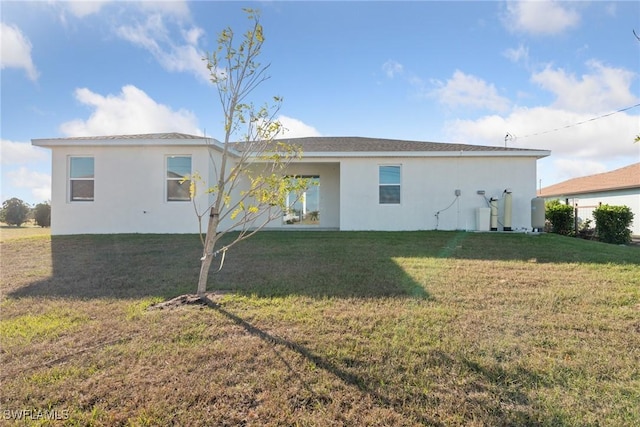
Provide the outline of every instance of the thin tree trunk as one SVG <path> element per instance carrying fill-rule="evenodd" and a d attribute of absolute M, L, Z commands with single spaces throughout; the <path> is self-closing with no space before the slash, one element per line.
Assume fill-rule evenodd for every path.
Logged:
<path fill-rule="evenodd" d="M 198 281 L 197 294 L 202 295 L 206 292 L 208 277 L 211 264 L 213 260 L 213 251 L 217 238 L 217 229 L 219 221 L 219 215 L 216 209 L 212 207 L 210 212 L 208 225 L 202 259 L 201 260 L 201 268 Z"/>

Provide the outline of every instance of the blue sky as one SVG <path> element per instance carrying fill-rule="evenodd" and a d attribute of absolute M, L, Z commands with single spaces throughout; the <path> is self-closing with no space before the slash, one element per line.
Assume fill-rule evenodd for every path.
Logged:
<path fill-rule="evenodd" d="M 15 196 L 33 204 L 50 198 L 50 151 L 29 145 L 32 138 L 162 132 L 172 131 L 222 137 L 222 118 L 216 94 L 201 58 L 215 47 L 216 35 L 226 26 L 243 33 L 249 23 L 241 9 L 245 6 L 260 9 L 266 39 L 261 60 L 270 64 L 270 78 L 253 93 L 257 105 L 276 95 L 284 97 L 280 119 L 288 130 L 287 136 L 360 136 L 504 146 L 506 134 L 508 146 L 552 150 L 552 156 L 538 162 L 538 175 L 543 187 L 573 177 L 608 171 L 640 161 L 640 143 L 632 143 L 640 128 L 640 43 L 631 32 L 640 33 L 640 2 L 489 1 L 485 2 L 254 2 L 168 1 L 152 2 L 92 1 L 1 1 L 1 110 L 2 200 Z"/>

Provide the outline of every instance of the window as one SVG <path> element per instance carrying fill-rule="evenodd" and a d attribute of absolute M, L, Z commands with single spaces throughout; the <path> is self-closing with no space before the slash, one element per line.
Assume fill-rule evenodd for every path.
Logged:
<path fill-rule="evenodd" d="M 168 156 L 166 163 L 166 169 L 167 201 L 190 201 L 190 180 L 184 180 L 183 182 L 184 177 L 191 174 L 191 156 Z"/>
<path fill-rule="evenodd" d="M 320 225 L 320 176 L 301 176 L 300 178 L 308 180 L 306 188 L 302 193 L 290 192 L 287 196 L 286 203 L 289 207 L 283 216 L 283 223 L 290 225 Z"/>
<path fill-rule="evenodd" d="M 94 201 L 94 157 L 70 157 L 69 162 L 69 192 L 71 201 Z"/>
<path fill-rule="evenodd" d="M 400 204 L 400 187 L 401 166 L 388 166 L 379 166 L 379 204 Z"/>

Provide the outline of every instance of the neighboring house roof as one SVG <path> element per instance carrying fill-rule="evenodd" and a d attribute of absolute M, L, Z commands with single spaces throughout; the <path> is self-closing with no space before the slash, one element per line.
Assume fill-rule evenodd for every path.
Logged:
<path fill-rule="evenodd" d="M 550 155 L 550 151 L 508 147 L 414 141 L 361 137 L 336 137 L 322 136 L 300 138 L 280 139 L 280 141 L 300 146 L 304 157 L 348 157 L 397 156 L 400 152 L 403 157 L 464 155 L 469 156 L 523 156 L 540 158 Z M 34 146 L 100 145 L 212 145 L 222 148 L 222 143 L 212 138 L 180 133 L 154 133 L 148 134 L 96 136 L 38 139 L 31 140 Z M 242 151 L 244 142 L 232 144 L 235 150 Z"/>
<path fill-rule="evenodd" d="M 541 189 L 540 193 L 540 197 L 568 196 L 576 194 L 581 194 L 636 188 L 640 188 L 640 163 L 636 163 L 625 167 L 608 172 L 583 177 L 575 178 L 553 185 Z"/>

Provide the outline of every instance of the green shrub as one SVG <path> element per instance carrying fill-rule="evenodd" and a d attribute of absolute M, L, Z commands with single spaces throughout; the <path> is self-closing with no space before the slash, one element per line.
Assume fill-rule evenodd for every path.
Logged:
<path fill-rule="evenodd" d="M 37 204 L 34 208 L 34 217 L 36 224 L 42 227 L 49 227 L 51 223 L 51 205 L 47 202 Z"/>
<path fill-rule="evenodd" d="M 551 223 L 551 232 L 554 233 L 564 235 L 572 235 L 574 232 L 574 208 L 570 205 L 563 204 L 558 200 L 553 200 L 546 203 L 545 208 L 545 218 Z"/>
<path fill-rule="evenodd" d="M 608 243 L 619 244 L 626 244 L 631 242 L 631 231 L 629 227 L 633 220 L 634 215 L 629 207 L 625 206 L 612 206 L 604 204 L 600 206 L 592 212 L 596 223 L 596 233 L 598 240 Z"/>

